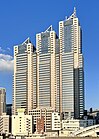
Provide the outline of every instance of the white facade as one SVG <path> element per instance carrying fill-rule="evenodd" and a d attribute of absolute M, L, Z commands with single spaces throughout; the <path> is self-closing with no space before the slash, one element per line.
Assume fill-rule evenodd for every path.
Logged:
<path fill-rule="evenodd" d="M 67 120 L 62 120 L 61 123 L 61 130 L 59 130 L 59 136 L 63 137 L 61 136 L 70 137 L 74 137 L 81 136 L 79 137 L 90 136 L 98 136 L 98 134 L 97 134 L 99 131 L 99 125 L 93 125 L 95 124 L 94 120 L 89 119 L 91 120 L 81 120 L 73 119 L 69 119 Z"/>
<path fill-rule="evenodd" d="M 81 120 L 72 119 L 68 120 L 62 120 L 62 130 L 78 130 L 82 128 L 85 128 L 87 125 L 87 121 L 85 120 Z"/>
<path fill-rule="evenodd" d="M 94 125 L 94 120 L 89 119 L 91 120 L 81 120 L 75 119 L 71 119 L 69 120 L 62 120 L 62 130 L 74 130 L 74 131 L 85 128 L 86 127 Z"/>
<path fill-rule="evenodd" d="M 12 134 L 15 135 L 28 135 L 33 133 L 33 116 L 31 115 L 25 115 L 25 109 L 18 109 L 18 115 L 12 115 Z"/>
<path fill-rule="evenodd" d="M 53 112 L 52 115 L 52 130 L 60 130 L 64 131 L 62 130 L 71 131 L 76 131 L 82 129 L 86 127 L 91 126 L 95 124 L 95 121 L 91 119 L 79 120 L 81 119 L 71 119 L 61 120 L 61 117 L 58 112 Z"/>
<path fill-rule="evenodd" d="M 9 117 L 10 119 L 9 115 L 6 115 L 6 113 L 3 113 L 0 117 L 0 131 L 1 135 L 3 133 L 9 133 Z"/>
<path fill-rule="evenodd" d="M 57 130 L 56 131 L 61 130 L 61 121 L 60 114 L 57 112 L 53 112 L 52 115 L 52 130 L 55 130 L 53 131 Z"/>

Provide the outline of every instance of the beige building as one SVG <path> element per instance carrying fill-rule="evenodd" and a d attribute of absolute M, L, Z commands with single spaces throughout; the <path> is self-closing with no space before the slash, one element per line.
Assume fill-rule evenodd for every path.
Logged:
<path fill-rule="evenodd" d="M 23 108 L 19 109 L 18 110 L 18 115 L 12 115 L 12 133 L 14 136 L 19 135 L 29 135 L 33 133 L 33 116 L 31 115 L 25 115 L 25 109 Z"/>
<path fill-rule="evenodd" d="M 64 20 L 59 22 L 59 30 L 60 48 L 60 87 L 60 100 L 61 102 L 60 109 L 64 114 L 65 118 L 70 117 L 79 118 L 83 115 L 84 111 L 84 70 L 83 63 L 82 44 L 82 32 L 80 24 L 78 19 L 76 15 L 76 10 L 74 7 L 74 11 L 72 15 Z"/>
<path fill-rule="evenodd" d="M 84 109 L 84 69 L 83 64 L 82 43 L 82 32 L 80 24 L 78 19 L 76 15 L 76 10 L 74 7 L 74 11 L 72 15 L 65 20 L 59 22 L 59 39 L 55 32 L 52 28 L 52 26 L 51 26 L 44 32 L 42 32 L 36 35 L 36 39 L 37 65 L 37 91 L 36 89 L 37 95 L 37 106 L 40 107 L 51 107 L 58 111 L 58 112 L 63 113 L 64 117 L 65 118 L 69 117 L 69 118 L 73 117 L 74 118 L 79 118 L 83 115 Z"/>
<path fill-rule="evenodd" d="M 56 97 L 57 93 L 56 80 L 56 66 L 55 61 L 56 63 L 55 55 L 55 51 L 57 36 L 55 32 L 52 28 L 52 26 L 51 26 L 44 32 L 42 32 L 36 35 L 36 43 L 37 59 L 37 101 L 37 106 L 40 107 L 51 107 L 55 109 L 56 107 Z"/>
<path fill-rule="evenodd" d="M 70 17 L 63 21 L 59 21 L 59 38 L 51 26 L 46 30 L 43 32 L 37 34 L 36 37 L 36 51 L 34 51 L 34 48 L 32 44 L 29 39 L 28 39 L 20 45 L 14 47 L 14 78 L 13 101 L 13 114 L 17 114 L 17 108 L 25 108 L 28 115 L 30 111 L 31 111 L 35 109 L 42 108 L 42 107 L 47 109 L 48 108 L 54 109 L 54 111 L 57 111 L 64 115 L 64 119 L 73 117 L 74 118 L 79 118 L 83 115 L 84 109 L 84 70 L 83 65 L 82 42 L 82 33 L 80 24 L 78 19 L 76 15 L 76 11 L 75 8 L 73 13 Z"/>
<path fill-rule="evenodd" d="M 6 89 L 4 88 L 0 88 L 0 115 L 3 115 L 1 114 L 6 112 Z"/>
<path fill-rule="evenodd" d="M 33 65 L 32 67 L 33 63 L 33 55 L 34 47 L 31 42 L 29 38 L 26 41 L 21 44 L 14 47 L 14 76 L 13 93 L 13 114 L 15 115 L 17 113 L 17 109 L 20 108 L 24 108 L 26 109 L 26 113 L 33 108 Z"/>
<path fill-rule="evenodd" d="M 0 131 L 1 135 L 3 133 L 9 133 L 10 125 L 9 126 L 10 122 L 9 124 L 10 116 L 8 115 L 5 114 L 7 113 L 2 113 L 2 115 L 0 117 Z"/>
<path fill-rule="evenodd" d="M 44 124 L 45 132 L 47 131 L 47 132 L 52 130 L 52 112 L 54 112 L 54 109 L 53 109 L 49 107 L 43 108 L 45 107 L 40 107 L 42 108 L 37 108 L 30 111 L 29 110 L 29 115 L 32 115 L 33 117 L 35 128 L 36 130 L 37 126 L 37 119 L 41 119 L 43 116 L 44 120 Z"/>

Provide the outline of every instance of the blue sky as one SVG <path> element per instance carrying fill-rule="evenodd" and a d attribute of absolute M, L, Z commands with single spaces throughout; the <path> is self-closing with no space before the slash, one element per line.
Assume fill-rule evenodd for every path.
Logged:
<path fill-rule="evenodd" d="M 35 37 L 36 33 L 42 32 L 52 24 L 54 29 L 57 33 L 58 35 L 58 24 L 60 20 L 64 20 L 65 16 L 69 16 L 73 11 L 74 6 L 76 7 L 77 11 L 77 15 L 79 19 L 82 28 L 83 34 L 83 51 L 84 57 L 85 63 L 84 61 L 85 75 L 85 103 L 87 110 L 91 107 L 95 108 L 99 108 L 99 100 L 98 102 L 99 96 L 99 0 L 16 0 L 0 0 L 0 87 L 4 87 L 6 88 L 7 96 L 7 103 L 11 103 L 12 101 L 12 82 L 13 76 L 12 78 L 13 72 L 13 46 L 21 43 L 28 37 L 30 37 L 31 41 L 35 46 Z"/>

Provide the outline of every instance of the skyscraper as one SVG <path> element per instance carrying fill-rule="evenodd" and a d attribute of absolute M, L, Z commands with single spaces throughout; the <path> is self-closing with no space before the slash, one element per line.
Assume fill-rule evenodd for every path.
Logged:
<path fill-rule="evenodd" d="M 34 48 L 29 38 L 27 40 L 20 45 L 15 46 L 14 49 L 14 80 L 13 89 L 14 87 L 13 92 L 13 114 L 16 114 L 18 108 L 25 108 L 27 113 L 29 113 L 27 112 L 33 108 L 33 65 L 32 67 L 33 63 L 33 54 Z"/>
<path fill-rule="evenodd" d="M 56 42 L 58 38 L 55 32 L 52 28 L 52 26 L 51 26 L 44 32 L 40 33 L 36 35 L 36 42 L 37 58 L 37 101 L 37 106 L 40 107 L 51 107 L 55 109 L 56 109 L 56 78 L 56 66 L 55 62 L 56 62 L 55 54 L 55 50 Z"/>
<path fill-rule="evenodd" d="M 59 30 L 60 48 L 60 76 L 61 74 L 60 82 L 61 86 L 60 87 L 60 93 L 62 105 L 61 111 L 67 116 L 72 116 L 76 118 L 78 118 L 82 116 L 84 111 L 84 74 L 83 63 L 82 44 L 82 33 L 80 24 L 78 19 L 76 16 L 76 10 L 74 7 L 74 11 L 73 13 L 70 17 L 65 19 L 64 21 L 60 21 L 59 24 Z"/>
<path fill-rule="evenodd" d="M 28 39 L 20 45 L 19 46 L 15 46 L 14 51 L 14 86 L 13 101 L 13 105 L 14 115 L 16 112 L 18 107 L 19 108 L 25 108 L 28 114 L 32 109 L 41 108 L 51 108 L 59 112 L 64 114 L 64 116 L 78 118 L 82 116 L 84 111 L 84 69 L 83 65 L 82 42 L 82 33 L 80 24 L 78 19 L 76 15 L 76 9 L 74 9 L 74 11 L 72 15 L 64 20 L 59 22 L 59 38 L 51 26 L 46 30 L 43 32 L 37 34 L 36 37 L 36 51 L 34 51 L 34 48 L 32 44 L 29 39 Z"/>
<path fill-rule="evenodd" d="M 0 88 L 0 115 L 2 115 L 2 113 L 6 113 L 6 89 L 4 88 Z"/>

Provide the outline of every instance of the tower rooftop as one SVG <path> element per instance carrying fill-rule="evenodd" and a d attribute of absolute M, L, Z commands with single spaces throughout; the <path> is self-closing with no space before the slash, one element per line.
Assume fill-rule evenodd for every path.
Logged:
<path fill-rule="evenodd" d="M 70 14 L 72 15 L 67 18 L 66 16 L 66 20 L 67 20 L 71 19 L 76 18 L 76 7 L 74 7 L 74 10 L 72 14 Z"/>

